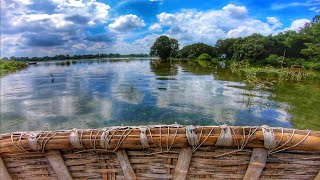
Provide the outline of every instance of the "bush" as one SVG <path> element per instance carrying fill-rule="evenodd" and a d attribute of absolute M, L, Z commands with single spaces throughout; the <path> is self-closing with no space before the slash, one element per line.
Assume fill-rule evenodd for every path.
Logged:
<path fill-rule="evenodd" d="M 206 60 L 210 61 L 212 58 L 209 54 L 205 53 L 201 54 L 198 58 L 198 60 Z"/>
<path fill-rule="evenodd" d="M 277 56 L 279 55 L 274 54 L 270 54 L 268 58 L 267 56 L 265 63 L 270 65 L 275 66 L 279 65 L 280 61 L 281 63 L 282 57 Z"/>
<path fill-rule="evenodd" d="M 28 66 L 26 62 L 21 62 L 9 60 L 0 60 L 0 76 L 3 76 L 8 74 L 11 73 L 21 70 L 27 67 Z"/>
<path fill-rule="evenodd" d="M 287 63 L 289 66 L 294 65 L 302 65 L 306 62 L 305 59 L 299 58 L 292 58 L 288 59 L 288 62 Z"/>
<path fill-rule="evenodd" d="M 320 71 L 320 62 L 316 63 L 312 62 L 306 62 L 302 64 L 304 65 L 303 66 L 307 69 Z"/>

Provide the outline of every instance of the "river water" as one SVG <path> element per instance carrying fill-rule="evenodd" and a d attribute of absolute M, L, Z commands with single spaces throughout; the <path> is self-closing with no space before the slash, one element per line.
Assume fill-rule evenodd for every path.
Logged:
<path fill-rule="evenodd" d="M 49 130 L 80 128 L 99 128 L 116 125 L 133 125 L 168 124 L 219 125 L 223 124 L 234 125 L 266 125 L 278 127 L 291 127 L 301 129 L 307 129 L 320 130 L 320 80 L 310 80 L 298 83 L 289 82 L 278 84 L 274 87 L 262 92 L 258 90 L 251 90 L 245 87 L 244 79 L 231 73 L 229 69 L 205 67 L 200 64 L 184 62 L 164 63 L 159 63 L 148 60 L 79 60 L 75 64 L 63 65 L 56 62 L 47 62 L 30 66 L 25 70 L 1 78 L 1 84 L 0 133 L 16 131 Z"/>

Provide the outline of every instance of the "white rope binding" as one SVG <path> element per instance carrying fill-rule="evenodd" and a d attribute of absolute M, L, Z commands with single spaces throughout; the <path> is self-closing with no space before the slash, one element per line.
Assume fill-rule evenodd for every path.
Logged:
<path fill-rule="evenodd" d="M 101 147 L 106 149 L 109 148 L 109 143 L 111 138 L 109 138 L 109 136 L 110 130 L 108 129 L 103 129 L 103 132 L 100 139 L 100 143 Z"/>
<path fill-rule="evenodd" d="M 186 134 L 188 141 L 188 142 L 190 146 L 194 147 L 198 145 L 199 145 L 199 140 L 197 136 L 195 130 L 196 132 L 196 128 L 192 125 L 188 126 L 186 128 Z"/>
<path fill-rule="evenodd" d="M 78 131 L 78 129 L 73 129 L 70 133 L 69 138 L 70 142 L 72 145 L 74 147 L 78 149 L 84 149 L 83 145 L 80 141 Z"/>
<path fill-rule="evenodd" d="M 220 126 L 221 130 L 219 137 L 217 140 L 216 144 L 214 145 L 219 146 L 231 146 L 232 144 L 233 139 L 232 137 L 231 128 L 226 125 L 222 125 Z"/>
<path fill-rule="evenodd" d="M 35 151 L 38 151 L 42 148 L 41 147 L 38 143 L 38 138 L 37 140 L 38 133 L 36 132 L 30 132 L 32 133 L 28 134 L 29 135 L 28 139 L 28 143 L 31 149 Z"/>
<path fill-rule="evenodd" d="M 145 127 L 141 127 L 139 128 L 140 130 L 140 141 L 143 148 L 149 148 L 150 146 L 148 142 L 147 136 L 146 133 L 147 128 Z"/>
<path fill-rule="evenodd" d="M 262 125 L 264 126 L 261 126 L 263 134 L 264 140 L 264 147 L 269 150 L 275 147 L 277 143 L 276 140 L 273 129 L 266 125 Z"/>

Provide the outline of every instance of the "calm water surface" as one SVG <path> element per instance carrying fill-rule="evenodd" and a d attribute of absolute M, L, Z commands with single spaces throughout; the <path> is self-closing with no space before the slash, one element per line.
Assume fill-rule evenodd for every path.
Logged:
<path fill-rule="evenodd" d="M 129 61 L 111 60 L 80 60 L 75 64 L 67 65 L 59 65 L 54 62 L 38 64 L 18 73 L 7 76 L 1 79 L 1 109 L 0 113 L 1 121 L 1 133 L 16 131 L 43 130 L 52 130 L 76 128 L 98 128 L 115 125 L 173 124 L 216 125 L 224 124 L 235 125 L 261 125 L 266 124 L 271 126 L 292 127 L 302 129 L 320 130 L 320 80 L 312 80 L 301 83 L 287 83 L 277 86 L 262 93 L 258 91 L 246 89 L 242 78 L 234 75 L 228 70 L 220 68 L 207 68 L 197 64 L 190 64 L 186 62 L 164 63 L 155 63 L 149 60 L 133 60 Z"/>

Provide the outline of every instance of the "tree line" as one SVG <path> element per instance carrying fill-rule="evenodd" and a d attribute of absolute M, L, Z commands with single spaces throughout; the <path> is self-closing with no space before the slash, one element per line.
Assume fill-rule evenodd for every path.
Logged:
<path fill-rule="evenodd" d="M 179 44 L 177 40 L 164 36 L 159 37 L 151 48 L 150 53 L 151 56 L 158 56 L 162 59 L 166 60 L 170 57 L 177 58 L 188 58 L 189 60 L 198 59 L 201 54 L 205 54 L 217 59 L 222 60 L 248 61 L 251 63 L 267 65 L 266 64 L 275 66 L 292 65 L 302 65 L 308 68 L 316 69 L 320 70 L 320 15 L 316 15 L 310 23 L 306 23 L 298 32 L 290 30 L 279 33 L 275 35 L 264 36 L 260 34 L 253 34 L 247 37 L 231 38 L 220 40 L 218 40 L 214 46 L 202 43 L 197 43 L 186 46 L 179 50 Z"/>
<path fill-rule="evenodd" d="M 67 55 L 62 54 L 53 56 L 33 57 L 29 58 L 30 57 L 18 57 L 12 56 L 9 58 L 5 57 L 1 59 L 5 60 L 22 61 L 40 61 L 59 60 L 80 59 L 86 59 L 105 58 L 118 58 L 145 57 L 149 57 L 149 55 L 140 53 L 141 54 L 130 54 L 122 55 L 117 53 L 117 54 L 110 53 L 108 54 L 96 54 L 78 55 L 73 55 L 65 54 Z"/>

